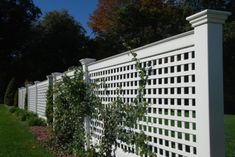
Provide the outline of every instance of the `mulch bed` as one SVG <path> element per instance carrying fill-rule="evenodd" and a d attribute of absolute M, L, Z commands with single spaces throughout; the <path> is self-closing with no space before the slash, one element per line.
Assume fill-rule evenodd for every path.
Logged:
<path fill-rule="evenodd" d="M 41 143 L 44 143 L 48 141 L 48 138 L 49 140 L 52 136 L 51 130 L 47 127 L 43 126 L 32 126 L 34 127 L 30 127 L 31 132 L 35 135 L 36 139 Z"/>
<path fill-rule="evenodd" d="M 75 157 L 71 155 L 64 154 L 56 150 L 56 148 L 47 144 L 48 141 L 53 137 L 51 128 L 50 128 L 46 126 L 32 126 L 34 127 L 30 127 L 30 130 L 35 137 L 36 137 L 37 141 L 47 148 L 49 151 L 57 157 Z"/>

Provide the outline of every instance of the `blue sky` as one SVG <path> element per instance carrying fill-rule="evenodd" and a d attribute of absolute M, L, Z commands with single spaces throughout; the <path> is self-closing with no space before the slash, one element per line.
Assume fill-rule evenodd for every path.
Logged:
<path fill-rule="evenodd" d="M 92 32 L 91 31 L 88 27 L 87 24 L 89 17 L 96 8 L 97 2 L 99 0 L 33 0 L 33 1 L 37 7 L 38 6 L 41 10 L 43 14 L 43 16 L 46 12 L 56 10 L 64 10 L 62 9 L 68 10 L 69 14 L 75 18 L 76 20 L 76 21 L 80 22 L 87 32 L 87 36 L 88 34 L 90 36 Z"/>

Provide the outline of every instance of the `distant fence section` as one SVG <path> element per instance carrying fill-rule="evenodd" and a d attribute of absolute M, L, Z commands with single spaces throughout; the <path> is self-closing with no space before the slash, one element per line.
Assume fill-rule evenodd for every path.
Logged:
<path fill-rule="evenodd" d="M 145 99 L 148 104 L 148 109 L 147 113 L 143 119 L 139 121 L 137 126 L 135 127 L 136 131 L 144 131 L 149 138 L 148 144 L 152 151 L 159 157 L 225 157 L 224 146 L 223 113 L 223 88 L 222 51 L 222 25 L 229 14 L 228 12 L 217 11 L 213 10 L 205 10 L 187 18 L 194 29 L 190 31 L 132 50 L 140 60 L 142 67 L 146 69 L 148 77 L 145 93 Z M 120 54 L 98 61 L 94 59 L 82 59 L 81 61 L 85 75 L 85 79 L 94 83 L 98 83 L 105 80 L 107 86 L 103 88 L 102 83 L 99 88 L 95 93 L 101 100 L 104 105 L 117 99 L 116 88 L 121 86 L 124 94 L 122 100 L 126 103 L 132 103 L 138 93 L 139 81 L 140 79 L 134 63 L 128 51 Z M 43 82 L 38 82 L 25 88 L 19 88 L 19 107 L 23 109 L 26 92 L 27 90 L 28 110 L 36 113 L 45 119 L 46 97 L 46 92 L 50 84 L 59 80 L 62 76 L 55 74 Z M 86 119 L 85 124 L 85 130 L 92 136 L 91 144 L 94 145 L 100 141 L 103 131 L 103 123 L 94 119 Z M 119 157 L 137 157 L 134 147 L 119 141 L 116 155 Z M 109 95 L 104 92 L 104 88 L 109 91 Z M 65 72 L 71 76 L 74 72 Z"/>
<path fill-rule="evenodd" d="M 36 109 L 37 104 L 35 103 L 37 103 L 36 90 L 36 84 L 34 85 L 29 86 L 27 90 L 28 90 L 28 110 L 32 112 L 35 112 L 35 114 L 37 110 Z"/>
<path fill-rule="evenodd" d="M 24 87 L 22 87 L 18 89 L 18 104 L 19 108 L 24 109 L 26 97 L 26 88 Z"/>
<path fill-rule="evenodd" d="M 46 109 L 46 96 L 49 85 L 53 85 L 52 79 L 50 75 L 49 77 L 48 75 L 47 80 L 41 82 L 37 81 L 35 81 L 33 85 L 28 85 L 26 88 L 22 87 L 18 89 L 18 106 L 23 109 L 25 106 L 25 101 L 27 101 L 28 109 L 28 111 L 35 113 L 37 113 L 39 117 L 46 119 L 45 111 Z M 26 90 L 27 92 L 27 99 L 26 96 Z"/>
<path fill-rule="evenodd" d="M 36 110 L 39 116 L 43 118 L 46 118 L 45 114 L 46 104 L 46 96 L 49 85 L 49 80 L 45 80 L 45 81 L 37 83 L 36 86 L 37 92 L 36 90 L 37 96 L 37 100 L 36 98 L 37 104 Z"/>

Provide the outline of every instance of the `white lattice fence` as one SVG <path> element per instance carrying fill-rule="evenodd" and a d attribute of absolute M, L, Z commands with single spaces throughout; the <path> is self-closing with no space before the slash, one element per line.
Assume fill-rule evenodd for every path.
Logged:
<path fill-rule="evenodd" d="M 37 100 L 36 95 L 36 85 L 32 85 L 28 87 L 28 110 L 32 112 L 36 113 L 36 103 L 37 102 L 36 98 Z"/>
<path fill-rule="evenodd" d="M 145 91 L 145 99 L 148 104 L 148 109 L 146 115 L 138 123 L 135 127 L 136 131 L 144 131 L 149 138 L 148 144 L 150 149 L 159 157 L 224 157 L 224 141 L 223 118 L 223 82 L 222 59 L 222 25 L 229 14 L 230 13 L 211 10 L 206 10 L 186 18 L 194 28 L 192 31 L 186 32 L 154 43 L 132 50 L 136 53 L 141 62 L 141 66 L 147 70 L 148 79 Z M 115 100 L 117 96 L 116 89 L 121 86 L 124 94 L 122 98 L 125 103 L 132 103 L 137 95 L 140 79 L 136 70 L 135 65 L 129 52 L 126 52 L 95 62 L 95 59 L 82 59 L 81 61 L 85 75 L 84 79 L 89 80 L 94 83 L 98 83 L 102 81 L 106 82 L 105 90 L 101 83 L 99 89 L 95 94 L 101 99 L 103 104 L 109 103 Z M 28 102 L 29 110 L 45 118 L 46 93 L 49 83 L 49 79 L 42 82 L 38 82 L 34 85 L 28 86 Z M 91 134 L 92 140 L 88 142 L 93 145 L 99 142 L 103 134 L 103 126 L 102 122 L 92 119 L 86 118 L 85 123 L 85 129 L 88 134 Z M 128 156 L 132 157 L 137 156 L 134 148 L 119 141 L 118 148 L 116 153 L 118 157 Z M 52 76 L 54 82 L 61 80 L 61 74 L 53 73 Z M 74 71 L 69 71 L 65 73 L 72 77 Z M 21 100 L 19 97 L 19 106 L 22 106 Z M 106 89 L 109 93 L 107 96 Z M 21 96 L 21 91 L 18 95 Z"/>
<path fill-rule="evenodd" d="M 149 104 L 148 113 L 139 123 L 135 129 L 144 131 L 149 137 L 149 144 L 152 149 L 152 151 L 158 154 L 158 156 L 173 156 L 175 155 L 192 156 L 197 156 L 196 141 L 196 116 L 195 73 L 195 54 L 193 42 L 193 32 L 189 32 L 167 40 L 162 43 L 158 42 L 133 51 L 141 58 L 141 64 L 148 72 L 148 79 L 145 91 L 145 99 Z M 105 60 L 96 62 L 93 64 L 88 65 L 89 74 L 92 81 L 97 83 L 102 80 L 106 81 L 107 89 L 110 93 L 107 96 L 104 90 L 105 87 L 100 86 L 100 90 L 96 93 L 101 99 L 104 104 L 114 101 L 117 97 L 116 89 L 121 86 L 124 94 L 123 99 L 124 102 L 129 103 L 133 102 L 136 97 L 140 79 L 136 70 L 135 69 L 135 63 L 131 61 L 131 57 L 127 53 L 121 55 L 112 57 Z M 102 135 L 102 123 L 98 123 L 97 121 L 92 121 L 91 123 L 92 137 L 100 139 Z M 125 149 L 131 153 L 134 149 L 125 144 L 120 142 L 119 147 Z M 125 155 L 130 156 L 131 154 L 126 153 Z"/>
<path fill-rule="evenodd" d="M 46 97 L 49 86 L 49 85 L 53 85 L 53 79 L 52 75 L 48 75 L 50 76 L 47 76 L 47 80 L 41 81 L 43 82 L 35 81 L 33 85 L 28 85 L 27 88 L 27 92 L 28 106 L 28 110 L 31 112 L 38 114 L 39 117 L 46 119 L 46 114 L 45 116 L 46 108 L 46 104 L 47 100 Z"/>
<path fill-rule="evenodd" d="M 45 80 L 45 81 L 37 83 L 37 113 L 39 116 L 40 117 L 46 119 L 45 111 L 46 109 L 46 101 L 47 103 L 46 96 L 49 85 L 49 81 L 47 80 Z"/>
<path fill-rule="evenodd" d="M 137 55 L 141 62 L 141 66 L 147 70 L 148 79 L 145 92 L 145 100 L 149 103 L 148 112 L 144 118 L 135 127 L 136 131 L 142 130 L 149 136 L 148 145 L 158 157 L 224 157 L 223 115 L 223 110 L 222 47 L 222 24 L 229 14 L 225 12 L 206 10 L 187 18 L 194 28 L 194 30 L 141 47 L 133 50 Z M 95 93 L 101 99 L 103 104 L 109 103 L 115 100 L 117 97 L 116 89 L 121 86 L 124 94 L 122 98 L 125 103 L 132 103 L 137 94 L 140 79 L 135 69 L 135 65 L 128 51 L 96 62 L 91 59 L 85 59 L 81 60 L 84 70 L 88 72 L 87 79 L 94 83 L 100 83 L 99 90 Z M 96 120 L 91 120 L 89 125 L 86 126 L 86 130 L 91 132 L 92 139 L 91 144 L 97 144 L 103 135 L 103 123 Z M 117 156 L 136 156 L 135 150 L 131 147 L 120 141 L 118 145 Z M 101 81 L 106 81 L 106 87 L 103 87 Z M 105 90 L 109 92 L 108 96 Z M 126 150 L 126 154 L 122 149 Z"/>

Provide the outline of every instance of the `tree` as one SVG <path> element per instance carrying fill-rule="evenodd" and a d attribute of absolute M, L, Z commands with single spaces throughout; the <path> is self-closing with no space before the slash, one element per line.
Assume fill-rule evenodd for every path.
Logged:
<path fill-rule="evenodd" d="M 90 21 L 88 23 L 89 26 L 94 32 L 99 33 L 105 33 L 109 31 L 117 15 L 118 10 L 122 7 L 126 5 L 131 3 L 134 0 L 99 0 L 97 7 L 97 8 L 90 17 Z"/>
<path fill-rule="evenodd" d="M 184 18 L 189 15 L 189 10 L 184 10 L 183 8 L 174 6 L 170 6 L 163 4 L 158 5 L 150 7 L 147 4 L 143 5 L 130 5 L 124 8 L 119 11 L 119 16 L 115 24 L 116 24 L 112 31 L 122 38 L 120 39 L 123 40 L 133 47 L 137 47 L 171 36 L 183 32 L 187 30 L 188 23 Z"/>
<path fill-rule="evenodd" d="M 33 0 L 1 0 L 0 3 L 0 9 L 1 7 L 0 14 L 1 18 L 0 19 L 0 38 L 2 45 L 0 49 L 1 51 L 1 55 L 6 55 L 3 57 L 13 57 L 19 55 L 19 49 L 21 48 L 21 44 L 26 40 L 29 34 L 29 31 L 32 25 L 37 19 L 41 13 L 40 9 L 35 6 L 32 1 Z"/>
<path fill-rule="evenodd" d="M 1 0 L 0 3 L 0 40 L 1 45 L 0 48 L 0 60 L 1 64 L 0 69 L 1 73 L 0 74 L 0 101 L 2 101 L 3 95 L 9 79 L 19 71 L 14 67 L 17 67 L 16 63 L 22 55 L 22 49 L 28 40 L 31 35 L 31 28 L 33 24 L 39 17 L 41 13 L 40 9 L 34 5 L 32 0 Z"/>
<path fill-rule="evenodd" d="M 194 11 L 197 12 L 205 9 L 209 9 L 224 10 L 226 9 L 228 2 L 229 4 L 231 0 L 215 0 L 211 1 L 205 0 L 180 0 L 181 3 L 183 3 L 183 5 L 188 6 Z"/>
<path fill-rule="evenodd" d="M 228 22 L 224 25 L 224 67 L 224 91 L 225 109 L 225 113 L 235 113 L 235 93 L 234 89 L 235 85 L 235 75 L 234 71 L 235 67 L 235 56 L 234 51 L 235 47 L 234 42 L 235 44 L 235 19 L 234 21 Z"/>
<path fill-rule="evenodd" d="M 25 55 L 23 57 L 23 63 L 25 63 L 24 67 L 28 67 L 25 70 L 25 76 L 27 76 L 27 79 L 33 80 L 40 79 L 44 79 L 43 77 L 48 74 L 55 71 L 65 71 L 68 67 L 73 66 L 79 64 L 79 59 L 91 56 L 87 50 L 87 45 L 88 39 L 85 35 L 85 31 L 83 27 L 79 23 L 75 21 L 73 17 L 69 15 L 67 11 L 54 11 L 46 14 L 34 30 L 35 37 L 28 45 L 25 51 Z"/>
<path fill-rule="evenodd" d="M 90 18 L 89 26 L 96 34 L 96 41 L 102 45 L 107 45 L 103 48 L 109 47 L 109 50 L 102 50 L 110 54 L 106 53 L 106 56 L 127 50 L 123 46 L 123 42 L 127 43 L 134 48 L 171 36 L 188 30 L 189 26 L 185 18 L 186 16 L 190 15 L 191 12 L 189 8 L 184 8 L 177 5 L 171 5 L 167 3 L 160 0 L 154 1 L 150 0 L 128 1 L 123 1 L 123 3 L 115 1 L 111 1 L 106 4 L 104 0 L 100 0 L 99 4 L 97 9 Z M 108 45 L 106 41 L 111 42 L 112 45 Z"/>
<path fill-rule="evenodd" d="M 12 106 L 14 103 L 14 96 L 16 88 L 15 79 L 16 78 L 12 78 L 9 83 L 6 90 L 4 98 L 4 104 L 9 105 L 7 106 Z"/>

